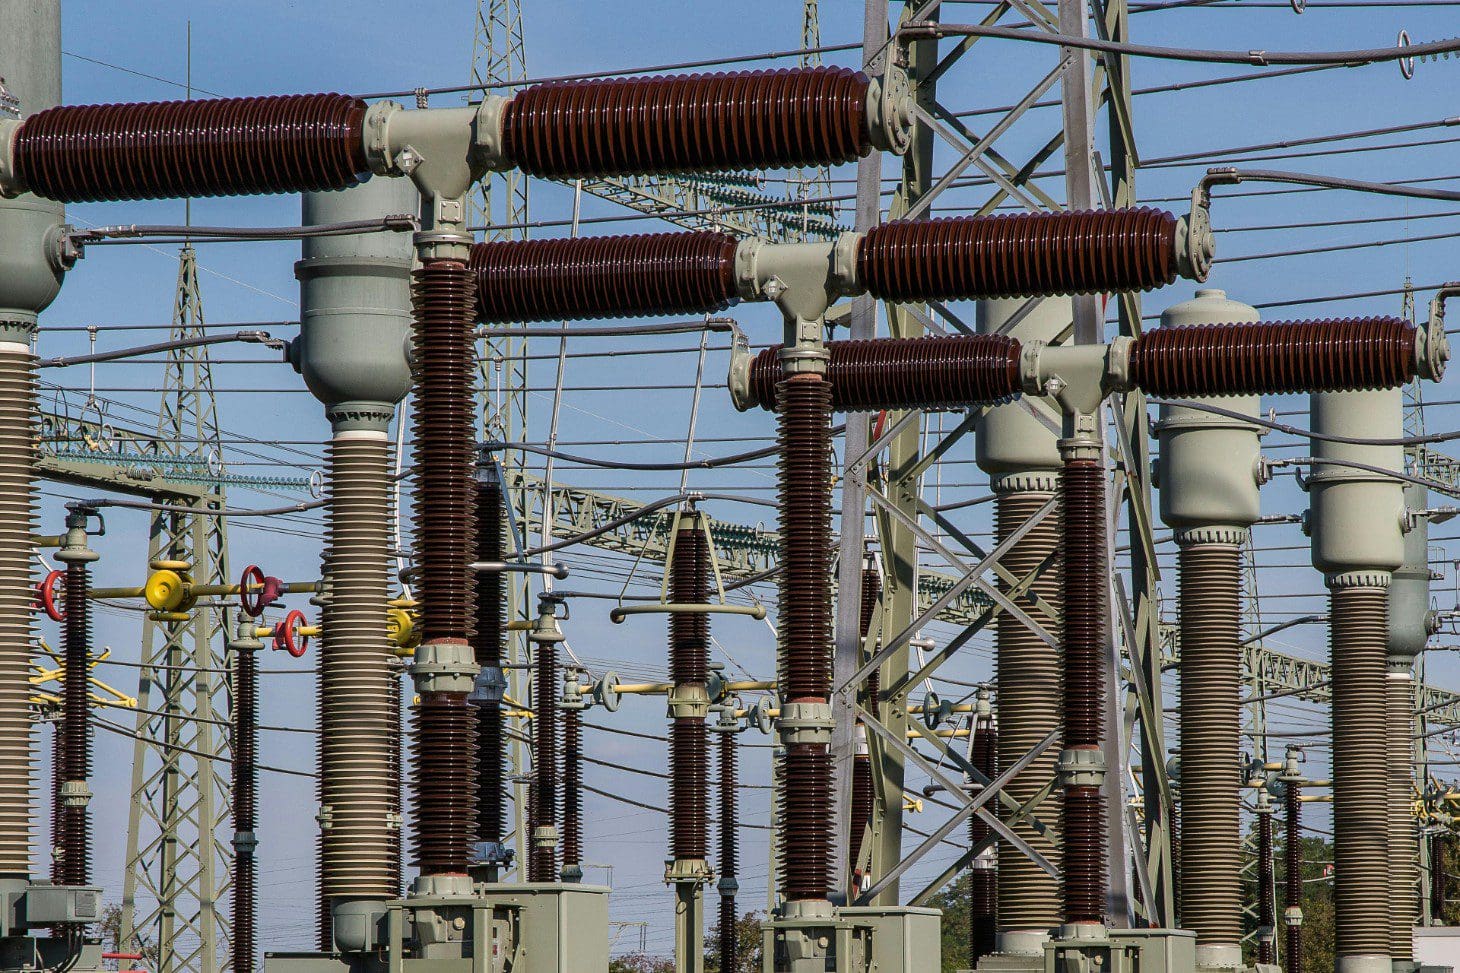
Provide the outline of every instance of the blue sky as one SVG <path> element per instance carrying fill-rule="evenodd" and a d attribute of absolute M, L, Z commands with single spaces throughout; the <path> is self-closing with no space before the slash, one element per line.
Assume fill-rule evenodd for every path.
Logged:
<path fill-rule="evenodd" d="M 366 92 L 464 83 L 469 79 L 474 4 L 469 0 L 386 3 L 101 3 L 72 1 L 64 13 L 65 99 L 72 103 L 180 98 L 187 22 L 192 20 L 194 85 L 198 91 L 229 95 L 328 90 Z M 1210 282 L 1246 302 L 1265 303 L 1399 287 L 1407 273 L 1422 285 L 1458 277 L 1453 240 L 1322 255 L 1221 263 L 1221 257 L 1460 230 L 1454 218 L 1404 220 L 1460 206 L 1333 193 L 1217 198 L 1219 262 Z M 1135 107 L 1137 140 L 1146 159 L 1444 118 L 1453 113 L 1454 64 L 1421 64 L 1410 82 L 1391 64 L 1139 97 Z M 800 44 L 800 3 L 686 4 L 647 0 L 635 4 L 527 3 L 524 18 L 529 74 L 539 77 L 786 49 Z M 582 453 L 660 460 L 681 454 L 697 360 L 692 335 L 625 341 L 614 347 L 666 352 L 627 358 L 573 357 L 567 363 L 560 438 Z M 1447 8 L 1321 8 L 1315 1 L 1301 17 L 1284 6 L 1153 11 L 1132 18 L 1135 41 L 1180 46 L 1305 50 L 1383 46 L 1403 27 L 1419 42 L 1454 32 Z M 220 406 L 233 472 L 296 476 L 319 468 L 327 425 L 297 376 L 260 349 L 223 346 L 214 353 Z M 265 775 L 262 811 L 261 940 L 268 950 L 309 946 L 313 907 L 313 786 L 306 779 Z M 93 247 L 42 321 L 47 326 L 166 324 L 177 270 L 175 247 Z M 649 950 L 666 953 L 672 940 L 672 897 L 659 881 L 666 842 L 662 816 L 589 795 L 587 859 L 614 866 L 613 920 L 649 922 Z M 291 321 L 297 313 L 293 243 L 201 246 L 204 309 L 211 322 Z M 988 41 L 946 75 L 940 98 L 957 112 L 1011 105 L 1053 65 L 1054 49 Z M 636 675 L 663 672 L 663 625 L 650 618 L 610 627 L 604 602 L 581 600 L 565 630 L 580 657 Z M 131 742 L 103 733 L 97 741 L 95 876 L 119 899 Z M 317 517 L 267 525 L 235 523 L 230 550 L 235 574 L 247 562 L 291 579 L 316 576 L 319 552 Z M 1312 611 L 1320 584 L 1294 527 L 1262 527 L 1264 608 L 1275 613 Z M 1262 164 L 1389 181 L 1459 174 L 1453 144 Z M 722 341 L 712 338 L 698 436 L 702 456 L 738 451 L 740 438 L 770 435 L 768 417 L 735 415 L 719 388 L 725 362 Z M 95 380 L 115 422 L 146 428 L 154 424 L 162 369 L 155 360 L 98 367 Z M 99 584 L 140 583 L 145 567 L 145 515 L 112 514 L 96 573 Z M 297 198 L 197 200 L 191 213 L 198 224 L 279 225 L 297 221 Z M 723 658 L 760 677 L 773 672 L 773 640 L 766 625 L 735 619 L 715 623 Z M 272 726 L 312 725 L 310 677 L 280 674 L 265 678 L 263 720 Z M 676 491 L 679 476 L 598 472 L 559 464 L 560 480 L 647 499 Z M 79 226 L 181 221 L 183 204 L 167 202 L 73 206 L 68 215 Z M 654 742 L 589 732 L 590 757 L 661 772 L 666 756 Z M 542 440 L 552 400 L 553 340 L 536 340 L 531 383 L 531 438 Z M 1133 66 L 1135 87 L 1247 73 L 1250 69 L 1149 62 Z M 760 466 L 690 476 L 690 484 L 770 497 L 774 469 Z M 1137 180 L 1142 198 L 1186 197 L 1206 162 L 1185 168 L 1148 168 Z M 1020 121 L 1000 146 L 1019 162 L 1052 135 L 1059 113 L 1045 108 Z M 587 783 L 662 807 L 662 781 L 590 766 Z M 629 561 L 580 553 L 569 588 L 619 589 Z M 946 500 L 982 492 L 970 447 L 942 466 L 931 484 Z M 767 853 L 760 832 L 751 832 L 742 855 L 742 905 L 763 908 Z M 307 734 L 265 733 L 263 760 L 278 766 L 309 770 L 314 761 Z M 1397 312 L 1397 296 L 1275 309 L 1267 317 Z M 836 45 L 861 38 L 861 4 L 824 3 L 822 42 Z M 138 658 L 136 615 L 106 614 L 97 634 L 122 659 Z M 612 716 L 595 711 L 589 719 L 643 732 L 663 729 L 658 705 L 637 699 Z M 532 217 L 548 221 L 567 218 L 572 194 L 563 187 L 533 185 Z M 947 669 L 953 679 L 976 682 L 989 674 L 990 643 L 982 639 Z M 1286 477 L 1264 490 L 1265 513 L 1295 512 L 1304 499 Z M 1251 231 L 1251 227 L 1372 216 L 1396 217 L 1395 222 L 1316 229 Z M 759 343 L 777 338 L 777 322 L 764 308 L 744 307 L 734 313 Z M 87 370 L 73 367 L 43 376 L 64 386 L 72 410 L 86 400 Z M 42 331 L 42 355 L 84 351 L 84 331 Z M 1311 730 L 1319 711 L 1287 703 L 1274 708 L 1273 723 Z M 1291 650 L 1322 657 L 1321 628 L 1283 633 Z M 710 513 L 739 522 L 771 521 L 769 509 L 719 504 Z M 101 349 L 160 339 L 160 333 L 101 331 Z M 975 21 L 988 11 L 981 3 L 947 3 L 945 21 Z M 938 211 L 947 216 L 982 199 L 979 189 L 950 192 Z M 766 791 L 746 791 L 742 819 L 765 823 Z M 756 749 L 744 760 L 744 780 L 766 783 L 766 749 Z M 1191 296 L 1188 284 L 1148 296 L 1148 313 Z M 643 221 L 594 225 L 584 232 L 640 232 L 663 227 Z M 1438 130 L 1324 148 L 1450 137 L 1453 129 Z M 913 871 L 910 886 L 939 872 L 952 849 Z M 1276 398 L 1269 405 L 1305 421 L 1306 402 Z M 1431 431 L 1453 425 L 1454 408 L 1430 409 Z M 585 338 L 569 344 L 574 354 L 601 352 L 608 343 Z M 585 217 L 621 214 L 612 204 L 588 199 Z M 60 490 L 52 490 L 44 527 L 57 530 Z M 1456 685 L 1454 666 L 1441 656 L 1430 671 Z M 276 498 L 241 491 L 234 502 L 267 506 Z M 1454 398 L 1454 379 L 1426 393 L 1434 401 Z M 927 831 L 937 822 L 932 805 L 911 822 Z M 850 170 L 836 172 L 835 193 L 850 192 Z M 107 676 L 127 688 L 134 671 L 112 668 Z M 1273 455 L 1300 453 L 1270 437 Z M 988 530 L 975 507 L 966 526 Z M 995 116 L 974 116 L 969 124 L 987 129 Z M 460 105 L 461 96 L 445 94 L 432 104 Z"/>

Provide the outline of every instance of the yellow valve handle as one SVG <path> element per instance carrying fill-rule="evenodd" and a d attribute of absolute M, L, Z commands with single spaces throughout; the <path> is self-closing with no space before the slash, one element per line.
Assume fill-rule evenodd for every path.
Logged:
<path fill-rule="evenodd" d="M 156 611 L 171 613 L 186 611 L 196 600 L 192 595 L 190 582 L 177 571 L 170 568 L 161 568 L 150 575 L 144 587 L 144 597 L 148 605 Z"/>

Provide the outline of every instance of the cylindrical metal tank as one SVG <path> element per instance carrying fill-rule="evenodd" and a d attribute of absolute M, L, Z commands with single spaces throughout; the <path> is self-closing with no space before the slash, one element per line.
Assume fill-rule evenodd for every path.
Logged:
<path fill-rule="evenodd" d="M 1336 968 L 1342 973 L 1387 973 L 1391 968 L 1392 905 L 1390 899 L 1389 761 L 1409 759 L 1409 753 L 1391 754 L 1385 730 L 1387 701 L 1388 593 L 1392 572 L 1403 565 L 1405 549 L 1402 527 L 1404 504 L 1401 482 L 1381 471 L 1403 469 L 1400 445 L 1376 445 L 1363 440 L 1398 440 L 1402 435 L 1401 390 L 1313 394 L 1310 400 L 1312 430 L 1323 438 L 1313 440 L 1315 463 L 1307 485 L 1311 495 L 1308 523 L 1314 567 L 1323 572 L 1330 591 L 1330 662 L 1333 675 L 1334 884 Z"/>
<path fill-rule="evenodd" d="M 1404 562 L 1393 574 L 1388 593 L 1388 666 L 1386 718 L 1389 744 L 1388 814 L 1389 818 L 1390 954 L 1396 965 L 1413 961 L 1413 928 L 1417 919 L 1417 901 L 1412 891 L 1419 886 L 1418 834 L 1412 808 L 1414 777 L 1411 759 L 1415 701 L 1415 661 L 1436 627 L 1430 607 L 1430 567 L 1428 561 L 1428 519 L 1422 515 L 1407 518 L 1408 531 L 1404 535 Z M 1408 511 L 1421 511 L 1428 507 L 1428 490 L 1423 485 L 1407 483 L 1402 487 Z"/>
<path fill-rule="evenodd" d="M 18 890 L 28 882 L 34 809 L 32 788 L 33 730 L 30 708 L 29 657 L 34 642 L 32 601 L 36 502 L 36 360 L 31 347 L 38 313 L 52 302 L 61 284 L 60 225 L 65 216 L 61 205 L 26 195 L 0 201 L 0 891 Z M 0 76 L 3 80 L 0 115 L 16 119 L 56 105 L 61 96 L 60 0 L 34 0 L 4 5 L 4 30 L 0 32 Z"/>
<path fill-rule="evenodd" d="M 986 411 L 976 425 L 976 457 L 997 495 L 995 517 L 996 540 L 1003 541 L 1057 493 L 1062 463 L 1057 446 L 1059 417 L 1053 411 L 1048 414 L 1052 429 L 1025 409 L 1045 407 L 1038 401 L 1001 405 Z M 996 621 L 996 681 L 999 717 L 998 766 L 1008 766 L 1060 725 L 1060 653 L 1016 619 L 1002 612 Z M 1043 944 L 1060 920 L 1060 885 L 1021 854 L 999 855 L 996 900 L 996 952 L 1028 958 L 1042 956 Z M 977 326 L 981 333 L 1005 332 L 1026 342 L 1034 340 L 1053 342 L 1072 328 L 1072 302 L 1067 298 L 1045 298 L 1014 322 L 1026 302 L 1020 299 L 984 300 L 977 304 Z M 1016 578 L 1045 566 L 1028 591 L 1058 611 L 1061 604 L 1060 517 L 1057 509 L 1012 546 L 1002 563 Z M 1057 754 L 1052 747 L 1006 785 L 1006 792 L 1024 804 L 1054 780 Z M 1058 854 L 1049 839 L 1025 821 L 1011 825 L 1025 840 L 1051 858 Z M 1057 787 L 1036 810 L 1041 821 L 1056 822 L 1060 819 L 1060 792 Z M 1034 615 L 1052 635 L 1059 636 L 1059 623 L 1036 610 Z"/>
<path fill-rule="evenodd" d="M 399 741 L 391 730 L 398 725 L 399 688 L 386 631 L 389 588 L 391 446 L 387 432 L 395 407 L 411 386 L 404 342 L 411 322 L 409 277 L 414 253 L 410 233 L 379 232 L 305 239 L 295 273 L 301 284 L 301 334 L 291 347 L 291 360 L 324 405 L 334 433 L 327 449 L 328 506 L 320 666 L 321 832 L 320 844 L 321 948 L 360 951 L 378 944 L 377 925 L 386 901 L 398 895 L 400 879 Z M 306 226 L 416 213 L 416 192 L 408 180 L 376 179 L 350 189 L 303 195 L 302 221 Z"/>

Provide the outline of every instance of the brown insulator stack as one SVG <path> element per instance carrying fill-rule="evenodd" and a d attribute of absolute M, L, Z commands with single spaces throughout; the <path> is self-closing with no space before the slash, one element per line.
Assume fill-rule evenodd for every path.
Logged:
<path fill-rule="evenodd" d="M 470 273 L 462 261 L 431 259 L 413 274 L 415 398 L 414 436 L 418 476 L 414 499 L 420 569 L 422 650 L 435 644 L 445 650 L 470 644 L 474 579 L 468 566 L 475 546 L 474 407 L 472 391 L 476 365 L 473 340 L 474 294 Z M 464 874 L 471 857 L 477 807 L 475 775 L 477 712 L 466 700 L 467 692 L 421 692 L 418 710 L 413 774 L 416 828 L 415 858 L 422 875 Z"/>
<path fill-rule="evenodd" d="M 873 787 L 871 761 L 867 746 L 865 727 L 859 727 L 852 767 L 851 794 L 851 832 L 849 846 L 850 859 L 847 874 L 855 876 L 862 856 L 863 846 L 875 809 L 875 792 Z M 863 567 L 859 609 L 859 633 L 864 644 L 876 612 L 881 591 L 881 577 L 874 561 L 868 560 Z M 869 712 L 876 713 L 880 702 L 880 669 L 874 669 L 867 678 L 863 693 L 862 704 Z"/>
<path fill-rule="evenodd" d="M 868 77 L 842 67 L 806 68 L 549 83 L 526 88 L 508 103 L 503 118 L 503 152 L 517 167 L 534 176 L 558 178 L 833 165 L 858 159 L 873 148 L 867 117 Z"/>
<path fill-rule="evenodd" d="M 331 93 L 104 105 L 64 106 L 47 109 L 25 119 L 13 137 L 15 178 L 37 196 L 67 202 L 302 192 L 345 188 L 361 181 L 369 172 L 362 136 L 366 102 L 352 96 Z"/>
<path fill-rule="evenodd" d="M 1415 325 L 1395 317 L 1359 318 L 1207 325 L 1161 328 L 1145 332 L 1132 343 L 1128 375 L 1133 384 L 1151 396 L 1171 397 L 1337 391 L 1390 388 L 1402 385 L 1417 374 Z"/>
<path fill-rule="evenodd" d="M 737 297 L 735 266 L 737 239 L 726 234 L 708 231 L 484 243 L 471 247 L 470 266 L 476 282 L 480 320 L 520 322 L 715 312 L 726 309 Z"/>
<path fill-rule="evenodd" d="M 476 840 L 480 843 L 500 843 L 505 833 L 504 742 L 501 700 L 485 699 L 479 702 L 477 717 L 477 760 L 478 802 L 476 820 Z M 505 600 L 505 582 L 501 572 L 486 571 L 477 573 L 475 584 L 475 628 L 473 639 L 475 662 L 483 668 L 500 668 L 503 660 L 503 623 Z M 477 535 L 476 556 L 481 562 L 501 562 L 504 558 L 503 496 L 500 482 L 490 473 L 476 484 Z"/>
<path fill-rule="evenodd" d="M 1152 208 L 1077 212 L 1039 213 L 890 222 L 871 229 L 858 244 L 856 278 L 874 298 L 897 301 L 1014 297 L 1142 291 L 1174 282 L 1177 275 L 1177 220 L 1172 214 Z"/>
<path fill-rule="evenodd" d="M 89 779 L 91 759 L 91 728 L 89 718 L 89 679 L 91 627 L 89 597 L 89 567 L 85 562 L 73 561 L 66 565 L 64 577 L 65 617 L 62 630 L 64 669 L 62 692 L 62 782 L 84 782 Z M 69 803 L 63 791 L 59 819 L 60 880 L 63 885 L 82 886 L 89 884 L 89 813 L 85 803 Z"/>
<path fill-rule="evenodd" d="M 555 695 L 557 675 L 556 642 L 544 641 L 535 643 L 536 652 L 534 678 L 534 769 L 532 822 L 534 829 L 551 827 L 556 829 L 558 821 L 557 725 L 558 717 Z M 556 843 L 538 842 L 535 834 L 529 854 L 528 881 L 533 882 L 555 882 L 558 876 Z"/>
<path fill-rule="evenodd" d="M 1180 734 L 1181 798 L 1180 802 L 1182 927 L 1195 931 L 1198 945 L 1237 946 L 1241 943 L 1240 724 L 1241 651 L 1239 646 L 1241 550 L 1235 533 L 1196 531 L 1179 538 L 1178 565 L 1181 642 L 1179 727 Z"/>
<path fill-rule="evenodd" d="M 1284 911 L 1291 915 L 1303 907 L 1302 846 L 1301 819 L 1301 782 L 1289 778 L 1285 781 L 1284 804 L 1285 838 L 1284 859 Z M 1290 971 L 1303 971 L 1302 926 L 1285 921 L 1284 969 Z"/>
<path fill-rule="evenodd" d="M 859 340 L 828 342 L 827 377 L 832 386 L 833 411 L 873 411 L 885 409 L 960 409 L 972 404 L 996 404 L 1010 400 L 1020 394 L 1020 341 L 1006 336 L 981 334 L 946 337 Z M 775 388 L 781 377 L 780 345 L 765 349 L 752 360 L 749 385 L 753 404 L 769 410 L 775 406 Z"/>
<path fill-rule="evenodd" d="M 1346 717 L 1333 720 L 1334 837 L 1335 873 L 1345 877 L 1335 883 L 1335 948 L 1337 956 L 1387 955 L 1389 947 L 1388 862 L 1387 832 L 1371 825 L 1386 820 L 1386 740 L 1384 735 L 1387 628 L 1387 589 L 1375 586 L 1339 586 L 1330 588 L 1330 647 L 1334 697 L 1346 700 Z"/>
<path fill-rule="evenodd" d="M 582 752 L 581 711 L 570 707 L 563 712 L 562 866 L 561 875 L 566 880 L 577 880 L 582 874 Z"/>
<path fill-rule="evenodd" d="M 1410 666 L 1392 665 L 1386 681 L 1386 721 L 1388 740 L 1388 866 L 1390 922 L 1389 955 L 1396 964 L 1413 960 L 1414 946 L 1413 929 L 1418 920 L 1418 836 L 1412 806 L 1414 780 L 1412 758 L 1414 742 L 1415 684 Z"/>
<path fill-rule="evenodd" d="M 830 384 L 821 374 L 802 373 L 785 378 L 776 388 L 779 426 L 779 515 L 782 570 L 778 606 L 781 669 L 778 680 L 783 705 L 829 702 L 832 686 L 830 570 L 831 551 Z M 787 901 L 826 899 L 830 889 L 832 797 L 832 761 L 827 744 L 803 742 L 785 746 L 779 816 L 782 841 L 779 884 Z"/>
<path fill-rule="evenodd" d="M 232 815 L 236 837 L 233 867 L 232 910 L 232 959 L 234 973 L 252 973 L 255 952 L 256 874 L 255 837 L 257 802 L 258 705 L 257 656 L 255 648 L 236 646 L 233 712 Z"/>
<path fill-rule="evenodd" d="M 1070 459 L 1064 463 L 1061 486 L 1064 543 L 1063 704 L 1064 751 L 1098 751 L 1101 745 L 1104 690 L 1102 653 L 1107 619 L 1107 541 L 1105 529 L 1105 482 L 1102 464 L 1092 459 Z M 1061 829 L 1063 922 L 1070 924 L 1101 924 L 1107 898 L 1106 853 L 1106 826 L 1102 792 L 1098 786 L 1069 785 L 1064 788 L 1063 825 Z"/>
<path fill-rule="evenodd" d="M 61 806 L 61 784 L 64 772 L 64 739 L 62 721 L 57 719 L 51 722 L 51 793 L 50 826 L 51 860 L 50 876 L 53 883 L 62 884 L 61 873 L 61 828 L 60 824 Z"/>
<path fill-rule="evenodd" d="M 1274 871 L 1273 848 L 1273 809 L 1265 803 L 1257 812 L 1257 874 L 1258 924 L 1259 930 L 1269 930 L 1275 936 Z M 1272 939 L 1260 935 L 1257 941 L 1257 963 L 1270 964 L 1275 961 L 1274 943 Z"/>
<path fill-rule="evenodd" d="M 736 893 L 738 889 L 738 757 L 734 732 L 720 732 L 718 736 L 719 776 L 718 792 L 719 804 L 719 946 L 720 970 L 726 973 L 738 973 L 738 951 Z"/>
<path fill-rule="evenodd" d="M 708 856 L 708 754 L 704 716 L 675 715 L 670 730 L 670 857 L 677 861 L 706 860 Z M 669 567 L 669 598 L 675 604 L 705 605 L 710 595 L 710 555 L 708 540 L 697 514 L 690 512 L 684 515 L 675 536 L 673 557 Z M 699 612 L 680 612 L 669 615 L 669 674 L 676 693 L 706 692 L 709 673 L 709 615 Z"/>
<path fill-rule="evenodd" d="M 997 931 L 996 910 L 998 875 L 992 854 L 977 857 L 971 864 L 969 880 L 969 943 L 970 967 L 976 967 L 981 958 L 995 952 Z M 973 766 L 991 780 L 997 773 L 998 729 L 990 720 L 984 720 L 975 726 L 972 759 Z M 976 813 L 969 818 L 969 836 L 970 848 L 977 846 L 989 836 L 990 828 Z"/>
<path fill-rule="evenodd" d="M 1007 612 L 996 618 L 996 678 L 999 721 L 998 763 L 1006 766 L 1019 759 L 1061 724 L 1061 653 Z M 998 881 L 998 912 L 1000 929 L 1040 937 L 1060 922 L 1059 883 L 1022 854 L 1000 855 Z M 1018 603 L 1054 635 L 1060 635 L 1060 624 L 1033 606 L 1038 598 L 1058 611 L 1063 602 L 1060 518 L 1051 513 L 1008 550 L 1002 562 L 1015 579 L 1038 573 Z M 996 541 L 1001 544 L 1023 526 L 1050 498 L 1058 483 L 1054 474 L 1014 481 L 1020 489 L 1000 489 L 996 498 Z M 1057 748 L 1051 747 L 1005 785 L 1005 792 L 1022 807 L 1056 777 Z M 1047 836 L 1038 832 L 1027 819 L 1009 825 L 1020 837 L 1052 859 L 1057 851 Z M 1057 787 L 1038 808 L 1044 821 L 1058 822 L 1060 795 Z M 1013 585 L 1000 579 L 1001 590 L 1008 591 Z"/>
<path fill-rule="evenodd" d="M 1443 922 L 1448 898 L 1448 874 L 1445 864 L 1445 859 L 1449 842 L 1447 833 L 1435 832 L 1429 836 L 1431 907 L 1431 916 L 1435 921 Z"/>

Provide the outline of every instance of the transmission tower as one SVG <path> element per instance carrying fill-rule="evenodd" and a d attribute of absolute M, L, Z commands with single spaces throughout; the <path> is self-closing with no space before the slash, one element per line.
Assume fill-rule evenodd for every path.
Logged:
<path fill-rule="evenodd" d="M 820 166 L 808 169 L 798 169 L 793 172 L 792 196 L 808 201 L 802 212 L 804 224 L 800 235 L 802 239 L 811 239 L 810 224 L 813 213 L 813 200 L 817 209 L 834 223 L 837 215 L 836 204 L 824 201 L 831 195 L 831 176 L 829 166 Z M 800 63 L 802 67 L 821 66 L 822 57 L 819 51 L 820 43 L 819 7 L 818 0 L 804 0 L 801 39 L 802 53 Z"/>
<path fill-rule="evenodd" d="M 228 684 L 218 673 L 229 668 L 229 658 L 215 651 L 215 641 L 230 628 L 232 610 L 199 606 L 179 620 L 146 619 L 144 624 L 121 923 L 122 947 L 144 953 L 156 973 L 216 973 L 229 967 L 230 927 L 221 900 L 228 889 L 232 848 L 218 837 L 230 820 L 227 762 L 231 743 L 213 722 L 228 715 Z M 221 472 L 222 448 L 210 362 L 206 346 L 169 351 L 157 432 L 160 450 L 172 458 Z M 224 583 L 228 577 L 226 525 L 223 517 L 163 510 L 152 517 L 148 561 L 186 562 L 193 581 L 204 584 Z M 204 325 L 194 249 L 182 248 L 170 334 L 173 341 L 203 336 Z M 226 507 L 221 480 L 199 495 L 169 503 L 214 511 Z"/>
<path fill-rule="evenodd" d="M 504 442 L 524 441 L 527 428 L 527 340 L 520 337 L 486 338 L 481 359 L 483 435 L 488 439 Z M 526 79 L 526 53 L 519 0 L 477 0 L 471 72 L 472 84 L 491 85 L 493 93 L 509 95 L 514 85 Z M 528 178 L 515 168 L 504 173 L 489 173 L 480 183 L 480 198 L 472 201 L 480 213 L 486 241 L 528 239 Z M 517 524 L 525 524 L 533 503 L 517 452 L 498 453 L 503 465 L 505 498 Z M 526 806 L 527 790 L 524 779 L 527 756 L 523 744 L 515 739 L 508 748 L 514 810 L 517 814 L 516 862 L 525 862 L 528 853 L 521 813 Z M 507 574 L 506 579 L 508 618 L 526 618 L 531 604 L 527 575 Z M 511 632 L 506 651 L 509 662 L 520 663 L 527 659 L 527 646 L 521 632 Z M 521 668 L 510 669 L 509 686 L 516 699 L 526 698 L 526 676 Z"/>

